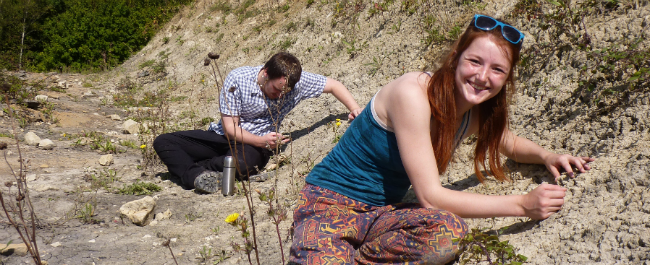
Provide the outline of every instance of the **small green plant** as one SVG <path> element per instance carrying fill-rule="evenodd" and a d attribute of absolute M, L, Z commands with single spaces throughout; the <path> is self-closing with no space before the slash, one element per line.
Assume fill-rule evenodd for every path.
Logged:
<path fill-rule="evenodd" d="M 499 235 L 509 227 L 504 227 L 497 231 L 496 234 L 490 234 L 486 232 L 487 228 L 480 229 L 478 228 L 474 228 L 460 240 L 456 239 L 460 250 L 460 264 L 466 264 L 469 262 L 476 264 L 486 261 L 491 265 L 502 264 L 519 265 L 526 261 L 528 257 L 515 253 L 516 249 L 507 241 L 499 241 Z"/>
<path fill-rule="evenodd" d="M 82 222 L 88 224 L 95 224 L 100 222 L 94 218 L 95 214 L 95 207 L 91 202 L 87 202 L 81 209 L 77 209 L 76 216 L 74 217 L 78 219 Z"/>
<path fill-rule="evenodd" d="M 297 28 L 297 23 L 296 23 L 292 21 L 286 25 L 286 31 L 288 32 L 295 31 Z"/>
<path fill-rule="evenodd" d="M 373 76 L 376 74 L 381 67 L 383 62 L 383 59 L 377 59 L 377 58 L 373 56 L 373 62 L 371 62 L 363 65 L 370 66 L 371 66 L 371 68 L 369 72 L 370 75 Z"/>
<path fill-rule="evenodd" d="M 136 143 L 132 140 L 124 140 L 119 142 L 120 144 L 120 145 L 134 149 L 138 149 L 138 147 Z"/>
<path fill-rule="evenodd" d="M 162 42 L 164 43 L 162 44 L 167 44 L 169 41 L 169 37 L 163 37 Z"/>
<path fill-rule="evenodd" d="M 277 195 L 274 188 L 272 188 L 267 192 L 263 192 L 259 190 L 255 190 L 259 195 L 260 201 L 267 203 L 268 207 L 267 214 L 276 228 L 276 232 L 278 237 L 281 256 L 282 260 L 282 264 L 285 264 L 284 254 L 282 244 L 282 239 L 280 234 L 280 230 L 279 226 L 281 222 L 287 219 L 287 210 L 291 206 L 287 205 L 280 205 Z"/>
<path fill-rule="evenodd" d="M 278 8 L 278 12 L 283 13 L 287 12 L 290 8 L 290 6 L 287 2 L 287 4 L 283 5 Z"/>
<path fill-rule="evenodd" d="M 237 213 L 233 213 L 226 218 L 225 222 L 231 225 L 241 232 L 241 236 L 244 240 L 244 245 L 242 246 L 234 242 L 231 243 L 234 250 L 237 251 L 244 251 L 246 254 L 250 263 L 252 264 L 251 255 L 250 255 L 254 249 L 254 243 L 250 239 L 250 233 L 248 230 L 249 227 L 247 218 L 241 216 Z M 259 265 L 259 255 L 256 255 L 258 263 Z"/>
<path fill-rule="evenodd" d="M 427 35 L 422 39 L 422 41 L 427 47 L 432 44 L 437 43 L 441 43 L 445 41 L 446 39 L 443 33 L 440 32 L 440 28 L 434 25 L 437 21 L 434 15 L 427 15 L 424 20 L 424 30 Z"/>
<path fill-rule="evenodd" d="M 287 50 L 295 43 L 296 39 L 293 39 L 289 38 L 285 40 L 280 42 L 277 46 L 278 46 L 280 50 L 286 51 Z"/>
<path fill-rule="evenodd" d="M 201 261 L 206 261 L 210 260 L 213 256 L 212 252 L 212 248 L 210 248 L 204 245 L 202 249 L 200 250 L 199 251 Z"/>
<path fill-rule="evenodd" d="M 457 25 L 453 27 L 448 34 L 449 38 L 447 39 L 457 39 L 463 31 L 463 29 L 458 25 Z"/>
<path fill-rule="evenodd" d="M 139 181 L 141 180 L 136 180 L 136 182 L 130 185 L 124 185 L 122 189 L 121 187 L 118 191 L 119 194 L 126 195 L 150 195 L 154 193 L 152 192 L 157 192 L 162 190 L 161 187 L 153 183 L 143 182 Z"/>
<path fill-rule="evenodd" d="M 86 181 L 90 181 L 92 190 L 97 190 L 101 188 L 105 189 L 107 191 L 111 192 L 111 184 L 118 180 L 117 171 L 113 169 L 105 169 L 85 176 Z"/>
<path fill-rule="evenodd" d="M 197 219 L 202 217 L 204 215 L 201 213 L 197 213 L 191 212 L 185 215 L 186 222 L 191 222 L 196 220 Z"/>
<path fill-rule="evenodd" d="M 228 1 L 220 1 L 216 3 L 210 8 L 211 13 L 212 12 L 217 11 L 221 12 L 225 15 L 228 15 L 232 10 L 232 8 Z"/>
<path fill-rule="evenodd" d="M 367 41 L 364 41 L 364 42 L 357 45 L 357 43 L 354 39 L 350 41 L 342 40 L 342 43 L 346 46 L 346 50 L 350 57 L 350 59 L 354 58 L 354 56 L 364 48 L 366 48 L 368 46 Z"/>
<path fill-rule="evenodd" d="M 331 127 L 334 137 L 332 141 L 332 143 L 337 143 L 340 139 L 342 135 L 339 133 L 339 129 L 341 125 L 342 124 L 340 119 L 336 119 L 336 120 L 329 123 L 329 127 Z"/>
<path fill-rule="evenodd" d="M 153 60 L 148 60 L 144 62 L 142 62 L 139 66 L 140 69 L 154 65 L 155 61 L 155 60 L 151 59 Z"/>
<path fill-rule="evenodd" d="M 221 42 L 222 38 L 223 40 L 224 34 L 225 33 L 220 33 L 215 39 L 215 43 L 217 43 Z"/>

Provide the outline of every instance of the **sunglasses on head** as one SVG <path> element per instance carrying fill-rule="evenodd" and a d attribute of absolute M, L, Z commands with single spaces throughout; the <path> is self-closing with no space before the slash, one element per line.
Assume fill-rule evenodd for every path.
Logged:
<path fill-rule="evenodd" d="M 523 41 L 524 37 L 524 34 L 514 27 L 510 25 L 501 22 L 491 17 L 483 15 L 475 14 L 473 21 L 474 26 L 479 29 L 486 31 L 492 30 L 501 25 L 501 31 L 502 35 L 505 39 L 511 43 L 516 45 Z"/>

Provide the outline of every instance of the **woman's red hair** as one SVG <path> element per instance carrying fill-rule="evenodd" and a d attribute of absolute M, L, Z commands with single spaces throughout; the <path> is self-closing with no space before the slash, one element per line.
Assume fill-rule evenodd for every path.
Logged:
<path fill-rule="evenodd" d="M 501 34 L 501 26 L 489 31 L 484 31 L 474 27 L 473 22 L 470 25 L 452 47 L 451 51 L 442 62 L 441 66 L 433 75 L 428 85 L 428 98 L 432 115 L 432 121 L 438 130 L 431 130 L 431 139 L 439 172 L 444 173 L 451 159 L 455 146 L 455 134 L 458 126 L 454 92 L 456 88 L 455 79 L 455 72 L 461 55 L 476 38 L 488 36 L 501 47 L 504 54 L 510 55 L 511 68 L 504 88 L 495 96 L 479 105 L 479 124 L 478 137 L 475 150 L 474 163 L 475 172 L 479 181 L 483 182 L 485 178 L 479 167 L 482 167 L 490 175 L 501 181 L 508 180 L 504 173 L 503 167 L 500 157 L 500 142 L 508 125 L 508 107 L 511 97 L 515 90 L 513 74 L 518 61 L 522 42 L 515 45 L 504 39 Z M 489 171 L 486 165 L 486 159 L 489 165 Z"/>

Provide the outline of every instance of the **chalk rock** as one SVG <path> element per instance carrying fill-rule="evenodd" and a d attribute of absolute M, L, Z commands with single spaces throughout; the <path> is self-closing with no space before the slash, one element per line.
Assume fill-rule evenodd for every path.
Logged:
<path fill-rule="evenodd" d="M 27 246 L 23 243 L 19 243 L 21 244 L 14 244 L 4 245 L 4 243 L 1 247 L 5 249 L 0 250 L 0 254 L 5 255 L 10 255 L 15 254 L 20 256 L 24 256 L 28 253 Z"/>
<path fill-rule="evenodd" d="M 119 115 L 115 114 L 111 115 L 110 116 L 110 117 L 112 120 L 119 121 L 121 120 L 121 117 Z"/>
<path fill-rule="evenodd" d="M 108 154 L 100 157 L 99 161 L 100 165 L 104 166 L 108 166 L 114 163 L 114 159 L 112 154 Z"/>
<path fill-rule="evenodd" d="M 38 147 L 45 150 L 52 150 L 56 145 L 49 139 L 44 139 L 39 142 Z"/>
<path fill-rule="evenodd" d="M 26 133 L 24 137 L 27 144 L 33 146 L 37 146 L 40 142 L 41 141 L 40 137 L 33 132 L 29 131 L 31 132 Z"/>
<path fill-rule="evenodd" d="M 48 100 L 48 96 L 46 95 L 37 95 L 36 97 L 35 95 L 35 100 L 39 102 L 47 102 Z"/>
<path fill-rule="evenodd" d="M 143 226 L 147 225 L 148 220 L 156 204 L 155 200 L 150 196 L 146 196 L 145 198 L 129 202 L 125 204 L 120 207 L 120 213 L 124 216 L 128 218 L 131 222 L 139 226 Z"/>
<path fill-rule="evenodd" d="M 139 133 L 140 127 L 139 129 L 140 125 L 139 123 L 134 121 L 131 118 L 123 123 L 123 133 L 128 134 L 135 134 Z"/>
<path fill-rule="evenodd" d="M 159 220 L 169 219 L 171 217 L 172 213 L 170 209 L 168 209 L 164 212 L 158 213 L 155 215 L 155 220 L 161 221 Z"/>

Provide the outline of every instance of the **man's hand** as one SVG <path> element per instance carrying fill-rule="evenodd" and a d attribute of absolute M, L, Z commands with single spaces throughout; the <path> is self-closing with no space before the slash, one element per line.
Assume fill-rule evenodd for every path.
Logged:
<path fill-rule="evenodd" d="M 280 134 L 276 132 L 272 132 L 262 136 L 263 141 L 257 145 L 260 147 L 270 149 L 274 149 L 279 145 L 288 143 L 291 139 Z"/>
<path fill-rule="evenodd" d="M 351 121 L 355 119 L 363 110 L 363 108 L 359 108 L 352 110 L 348 116 L 349 121 Z"/>
<path fill-rule="evenodd" d="M 566 189 L 557 185 L 548 184 L 544 183 L 539 186 L 529 193 L 523 196 L 522 205 L 524 209 L 525 216 L 529 217 L 536 220 L 546 219 L 546 218 L 560 210 L 564 202 L 564 198 Z"/>

